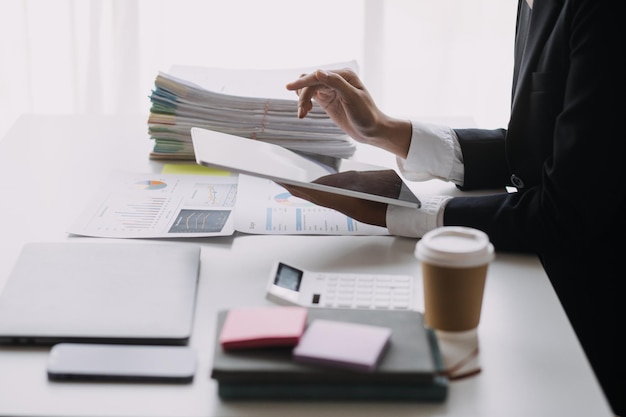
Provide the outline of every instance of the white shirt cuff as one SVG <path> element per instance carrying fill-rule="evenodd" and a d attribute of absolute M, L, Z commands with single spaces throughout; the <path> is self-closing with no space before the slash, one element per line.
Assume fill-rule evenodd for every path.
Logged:
<path fill-rule="evenodd" d="M 387 228 L 392 235 L 420 238 L 427 232 L 443 225 L 443 215 L 446 203 L 453 197 L 450 196 L 429 196 L 421 200 L 421 208 L 417 209 L 410 208 L 391 205 L 387 207 L 386 218 Z"/>
<path fill-rule="evenodd" d="M 462 185 L 464 173 L 462 155 L 456 134 L 453 129 L 446 126 L 416 122 L 412 121 L 412 131 L 411 142 L 406 159 L 397 158 L 398 167 L 403 176 L 412 181 L 422 181 L 435 178 L 453 182 L 458 185 Z"/>

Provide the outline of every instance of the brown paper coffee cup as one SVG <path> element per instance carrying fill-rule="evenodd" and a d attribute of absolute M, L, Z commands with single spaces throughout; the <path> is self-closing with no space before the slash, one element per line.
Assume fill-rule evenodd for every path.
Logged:
<path fill-rule="evenodd" d="M 475 328 L 479 325 L 485 283 L 489 263 L 494 257 L 493 245 L 489 241 L 487 235 L 478 230 L 464 227 L 442 227 L 425 234 L 416 246 L 416 256 L 421 261 L 424 296 L 424 320 L 429 327 L 444 331 L 467 331 Z"/>

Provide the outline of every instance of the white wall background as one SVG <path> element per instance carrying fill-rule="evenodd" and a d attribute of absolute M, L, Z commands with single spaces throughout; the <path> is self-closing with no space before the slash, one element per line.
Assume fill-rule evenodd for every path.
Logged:
<path fill-rule="evenodd" d="M 470 117 L 480 127 L 502 127 L 508 119 L 516 0 L 227 0 L 0 0 L 0 137 L 4 135 L 21 113 L 69 114 L 74 113 L 149 113 L 149 97 L 157 72 L 175 64 L 243 68 L 304 67 L 356 59 L 362 76 L 381 108 L 393 115 L 415 118 Z"/>

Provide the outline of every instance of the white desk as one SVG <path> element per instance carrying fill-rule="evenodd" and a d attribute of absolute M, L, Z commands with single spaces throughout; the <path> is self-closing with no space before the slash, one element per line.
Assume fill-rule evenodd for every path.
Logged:
<path fill-rule="evenodd" d="M 215 315 L 218 310 L 238 306 L 266 304 L 264 286 L 271 263 L 278 258 L 315 270 L 373 271 L 416 274 L 420 271 L 413 255 L 415 240 L 392 237 L 266 236 L 239 235 L 185 241 L 202 245 L 202 263 L 194 331 L 191 344 L 199 353 L 199 367 L 192 385 L 173 385 L 74 383 L 51 383 L 45 375 L 48 348 L 0 347 L 0 415 L 129 416 L 395 416 L 611 416 L 607 404 L 550 284 L 537 259 L 530 256 L 498 254 L 489 271 L 482 319 L 479 329 L 482 373 L 475 377 L 451 383 L 448 401 L 442 404 L 394 403 L 268 403 L 259 402 L 223 403 L 216 395 L 216 385 L 209 377 L 213 345 Z M 148 141 L 146 117 L 22 116 L 0 144 L 0 191 L 2 198 L 0 209 L 0 288 L 4 285 L 21 247 L 27 241 L 68 240 L 64 228 L 80 211 L 98 185 L 102 184 L 110 170 L 125 170 L 137 172 L 159 172 L 163 164 L 147 160 L 152 141 Z M 424 192 L 431 192 L 439 184 L 423 184 Z"/>

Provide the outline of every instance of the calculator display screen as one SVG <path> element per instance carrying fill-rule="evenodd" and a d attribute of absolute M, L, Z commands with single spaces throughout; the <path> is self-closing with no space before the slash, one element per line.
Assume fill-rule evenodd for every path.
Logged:
<path fill-rule="evenodd" d="M 294 291 L 298 291 L 302 280 L 303 275 L 303 271 L 289 266 L 281 263 L 278 266 L 276 274 L 274 281 L 274 284 L 280 287 Z"/>

